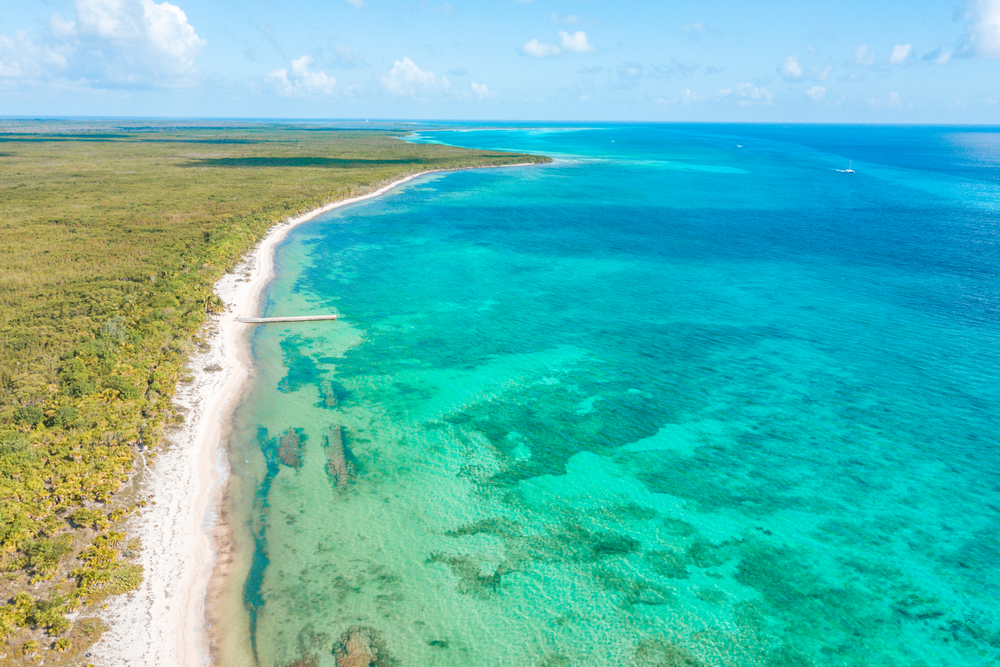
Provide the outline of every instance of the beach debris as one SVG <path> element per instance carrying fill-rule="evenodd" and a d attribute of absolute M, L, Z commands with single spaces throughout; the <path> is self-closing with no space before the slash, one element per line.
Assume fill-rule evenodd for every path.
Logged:
<path fill-rule="evenodd" d="M 370 627 L 358 626 L 353 626 L 341 635 L 340 640 L 334 647 L 333 653 L 337 667 L 382 667 L 392 664 L 392 660 L 383 646 L 377 631 Z"/>
<path fill-rule="evenodd" d="M 349 453 L 343 441 L 342 426 L 334 425 L 329 429 L 326 439 L 326 451 L 328 459 L 327 472 L 338 488 L 343 488 L 355 480 L 355 465 L 348 459 Z"/>
<path fill-rule="evenodd" d="M 299 468 L 302 464 L 302 442 L 299 434 L 295 429 L 289 428 L 282 435 L 278 451 L 278 455 L 281 462 L 286 465 L 293 468 Z"/>

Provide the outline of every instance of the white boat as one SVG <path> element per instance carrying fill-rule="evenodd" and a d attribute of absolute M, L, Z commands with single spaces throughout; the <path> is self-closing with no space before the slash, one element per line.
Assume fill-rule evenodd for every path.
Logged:
<path fill-rule="evenodd" d="M 846 170 L 836 170 L 837 172 L 842 173 L 852 173 L 850 174 L 856 173 L 852 168 L 853 163 L 852 159 L 849 164 L 849 168 Z"/>

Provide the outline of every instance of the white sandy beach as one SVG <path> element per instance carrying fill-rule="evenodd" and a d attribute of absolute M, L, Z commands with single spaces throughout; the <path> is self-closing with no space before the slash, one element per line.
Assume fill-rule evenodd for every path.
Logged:
<path fill-rule="evenodd" d="M 223 444 L 228 424 L 251 371 L 251 360 L 245 334 L 248 326 L 235 320 L 258 313 L 260 295 L 273 275 L 275 250 L 292 228 L 336 208 L 378 196 L 421 175 L 444 170 L 433 170 L 405 177 L 366 195 L 335 202 L 273 227 L 243 263 L 217 283 L 214 290 L 227 306 L 224 314 L 212 317 L 202 332 L 207 349 L 192 356 L 190 367 L 194 380 L 180 385 L 174 402 L 186 417 L 182 426 L 169 432 L 166 443 L 145 472 L 142 484 L 151 504 L 129 525 L 130 533 L 142 539 L 141 561 L 145 579 L 138 590 L 111 603 L 103 616 L 110 628 L 91 651 L 90 662 L 104 667 L 192 667 L 211 664 L 205 606 L 206 591 L 217 557 L 215 533 L 221 533 L 218 511 L 228 468 Z"/>

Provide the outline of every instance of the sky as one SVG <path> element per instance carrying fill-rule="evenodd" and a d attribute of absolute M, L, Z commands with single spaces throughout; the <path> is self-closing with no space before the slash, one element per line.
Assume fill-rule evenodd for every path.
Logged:
<path fill-rule="evenodd" d="M 821 2 L 686 0 L 309 0 L 297 2 L 270 0 L 0 0 L 0 116 L 74 116 L 405 119 L 921 123 L 1000 123 L 1000 0 L 825 0 Z"/>

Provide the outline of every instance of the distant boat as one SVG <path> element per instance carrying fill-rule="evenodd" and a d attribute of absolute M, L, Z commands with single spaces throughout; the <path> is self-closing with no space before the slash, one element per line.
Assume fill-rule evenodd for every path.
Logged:
<path fill-rule="evenodd" d="M 842 173 L 856 173 L 852 168 L 853 163 L 852 159 L 849 164 L 849 168 L 846 170 L 836 170 L 837 172 Z"/>

